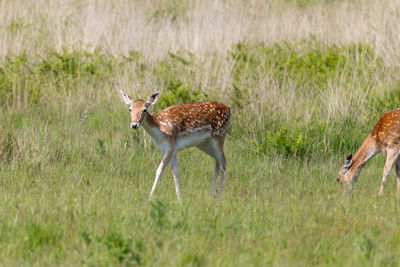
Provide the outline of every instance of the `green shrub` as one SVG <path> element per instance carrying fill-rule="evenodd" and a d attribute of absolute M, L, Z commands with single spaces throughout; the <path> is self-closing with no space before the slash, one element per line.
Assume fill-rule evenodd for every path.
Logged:
<path fill-rule="evenodd" d="M 262 131 L 258 132 L 254 143 L 255 151 L 260 153 L 273 154 L 279 153 L 285 156 L 296 156 L 302 158 L 311 155 L 317 151 L 322 149 L 323 132 L 326 124 L 311 124 L 306 126 L 294 123 L 290 124 L 286 123 L 278 128 L 266 132 Z"/>
<path fill-rule="evenodd" d="M 279 119 L 280 115 L 275 115 L 264 119 L 257 123 L 254 129 L 254 137 L 250 142 L 253 152 L 260 153 L 272 156 L 280 154 L 286 157 L 296 157 L 302 159 L 309 159 L 315 157 L 329 157 L 339 154 L 354 153 L 358 148 L 369 132 L 369 125 L 364 125 L 353 115 L 336 122 L 319 121 L 315 120 L 305 123 L 300 120 L 296 119 L 292 121 L 283 121 Z M 249 133 L 242 133 L 244 135 L 248 137 Z"/>
<path fill-rule="evenodd" d="M 161 95 L 160 100 L 159 107 L 165 108 L 172 105 L 187 103 L 199 101 L 204 95 L 201 90 L 192 90 L 189 86 L 185 85 L 182 81 L 178 80 L 179 81 L 170 81 L 169 85 L 164 89 Z"/>
<path fill-rule="evenodd" d="M 138 252 L 134 250 L 133 241 L 131 238 L 124 238 L 120 233 L 116 232 L 112 232 L 105 238 L 105 244 L 110 254 L 115 258 L 121 263 L 123 262 L 132 265 L 136 265 L 141 263 L 141 257 L 140 250 Z M 142 247 L 141 242 L 136 242 L 136 249 L 139 249 Z"/>
<path fill-rule="evenodd" d="M 64 50 L 60 53 L 52 51 L 47 54 L 46 57 L 36 60 L 29 59 L 26 54 L 6 57 L 4 61 L 0 64 L 0 103 L 9 105 L 20 108 L 24 106 L 38 104 L 43 94 L 54 94 L 58 90 L 75 91 L 79 88 L 78 84 L 84 82 L 92 84 L 94 87 L 102 80 L 112 75 L 115 60 L 110 56 L 99 54 L 98 52 L 90 53 Z M 124 63 L 129 61 L 121 61 Z"/>
<path fill-rule="evenodd" d="M 377 77 L 383 77 L 386 69 L 381 58 L 376 55 L 373 48 L 369 45 L 365 44 L 355 44 L 344 46 L 331 45 L 327 46 L 313 40 L 309 41 L 302 41 L 294 44 L 288 43 L 269 45 L 262 43 L 250 45 L 242 43 L 235 45 L 231 54 L 236 62 L 232 72 L 233 77 L 235 84 L 250 87 L 256 86 L 259 81 L 266 77 L 277 80 L 281 84 L 285 82 L 290 82 L 300 88 L 323 90 L 327 89 L 330 82 L 340 78 L 348 81 L 357 78 L 360 88 L 367 88 L 372 85 Z"/>

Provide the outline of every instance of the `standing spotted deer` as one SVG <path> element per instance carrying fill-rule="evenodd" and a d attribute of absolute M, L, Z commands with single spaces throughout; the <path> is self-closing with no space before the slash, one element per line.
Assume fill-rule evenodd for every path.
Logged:
<path fill-rule="evenodd" d="M 220 192 L 223 195 L 226 175 L 226 160 L 223 149 L 225 136 L 231 130 L 230 117 L 230 108 L 221 103 L 206 101 L 194 103 L 171 106 L 159 112 L 157 115 L 153 116 L 148 112 L 148 108 L 157 102 L 159 95 L 159 91 L 150 95 L 147 100 L 137 99 L 135 100 L 120 90 L 123 100 L 130 106 L 131 120 L 130 128 L 136 129 L 142 126 L 148 133 L 160 151 L 165 154 L 157 170 L 155 180 L 149 198 L 151 199 L 153 195 L 158 181 L 167 165 L 171 162 L 172 171 L 176 187 L 176 192 L 178 199 L 181 199 L 181 192 L 179 184 L 179 179 L 177 157 L 177 152 L 188 147 L 195 146 L 215 159 L 215 171 L 212 183 L 212 195 L 217 196 L 217 182 L 219 174 L 221 171 Z"/>
<path fill-rule="evenodd" d="M 384 114 L 379 120 L 356 153 L 353 158 L 352 154 L 350 154 L 346 158 L 343 165 L 340 170 L 337 179 L 337 181 L 342 183 L 346 191 L 352 190 L 353 186 L 356 181 L 361 170 L 365 163 L 378 153 L 386 154 L 386 162 L 384 167 L 382 181 L 378 195 L 382 195 L 384 190 L 384 186 L 387 180 L 388 175 L 394 164 L 396 168 L 397 182 L 397 192 L 400 193 L 400 158 L 398 157 L 400 153 L 400 109 L 395 109 Z"/>

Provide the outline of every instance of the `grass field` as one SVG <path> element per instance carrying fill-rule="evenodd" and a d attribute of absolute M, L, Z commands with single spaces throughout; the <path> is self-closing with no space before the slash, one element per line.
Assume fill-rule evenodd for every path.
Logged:
<path fill-rule="evenodd" d="M 354 153 L 382 114 L 400 106 L 400 54 L 398 48 L 400 37 L 400 4 L 396 1 L 273 0 L 233 1 L 208 0 L 204 1 L 161 0 L 153 1 L 54 1 L 0 0 L 0 266 L 132 266 L 306 266 L 315 265 L 354 266 L 400 266 L 400 230 L 398 216 L 400 209 L 393 172 L 382 197 L 378 193 L 385 157 L 377 156 L 364 168 L 352 194 L 345 194 L 334 179 L 347 153 Z M 152 91 L 161 90 L 160 99 L 150 112 L 155 113 L 170 105 L 210 99 L 224 103 L 232 107 L 232 133 L 226 137 L 227 183 L 223 199 L 214 199 L 210 193 L 214 160 L 194 148 L 178 153 L 183 201 L 177 201 L 170 167 L 165 171 L 156 189 L 156 198 L 149 202 L 148 197 L 158 165 L 162 158 L 143 129 L 131 130 L 128 109 L 119 95 L 119 88 L 138 98 L 146 98 Z"/>

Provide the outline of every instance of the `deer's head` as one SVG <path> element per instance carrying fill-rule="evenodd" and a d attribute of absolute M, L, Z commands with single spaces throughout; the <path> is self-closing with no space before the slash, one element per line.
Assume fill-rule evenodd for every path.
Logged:
<path fill-rule="evenodd" d="M 337 182 L 341 183 L 346 191 L 347 191 L 351 190 L 354 183 L 356 182 L 358 174 L 359 171 L 355 168 L 352 168 L 353 164 L 353 155 L 349 154 L 344 161 L 344 163 L 340 169 L 337 178 L 336 177 Z"/>
<path fill-rule="evenodd" d="M 149 107 L 157 102 L 159 96 L 159 92 L 156 92 L 150 95 L 147 100 L 139 99 L 133 99 L 128 95 L 124 92 L 120 90 L 122 97 L 125 102 L 129 107 L 129 109 L 131 116 L 131 120 L 130 127 L 134 129 L 137 129 L 145 118 L 148 113 L 147 112 L 147 111 Z"/>

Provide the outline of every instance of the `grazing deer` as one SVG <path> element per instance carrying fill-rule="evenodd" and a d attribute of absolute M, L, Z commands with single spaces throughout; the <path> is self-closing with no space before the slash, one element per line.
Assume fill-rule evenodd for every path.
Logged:
<path fill-rule="evenodd" d="M 159 95 L 159 91 L 150 95 L 147 100 L 137 99 L 135 100 L 122 91 L 120 91 L 123 99 L 130 107 L 131 119 L 130 127 L 136 129 L 142 126 L 148 133 L 160 151 L 165 154 L 156 172 L 155 180 L 149 196 L 150 200 L 153 195 L 158 181 L 167 165 L 171 162 L 172 171 L 176 187 L 176 192 L 178 199 L 181 199 L 181 193 L 179 182 L 178 166 L 176 153 L 179 151 L 188 147 L 195 146 L 215 159 L 215 170 L 211 192 L 215 197 L 217 194 L 217 182 L 219 174 L 221 171 L 220 190 L 221 195 L 224 189 L 226 174 L 226 160 L 223 149 L 226 133 L 230 131 L 231 127 L 230 120 L 230 108 L 221 103 L 206 101 L 194 103 L 171 106 L 159 112 L 157 115 L 153 116 L 148 112 L 148 108 L 157 102 Z"/>
<path fill-rule="evenodd" d="M 340 170 L 337 179 L 337 181 L 342 183 L 346 191 L 351 191 L 355 183 L 364 164 L 374 156 L 379 153 L 386 154 L 386 162 L 384 167 L 382 181 L 378 195 L 382 195 L 384 190 L 384 186 L 387 180 L 388 175 L 395 163 L 396 168 L 397 182 L 397 192 L 400 193 L 400 159 L 398 158 L 400 151 L 400 109 L 395 109 L 384 114 L 379 120 L 356 153 L 353 158 L 352 154 L 350 154 L 346 158 L 343 165 Z"/>

